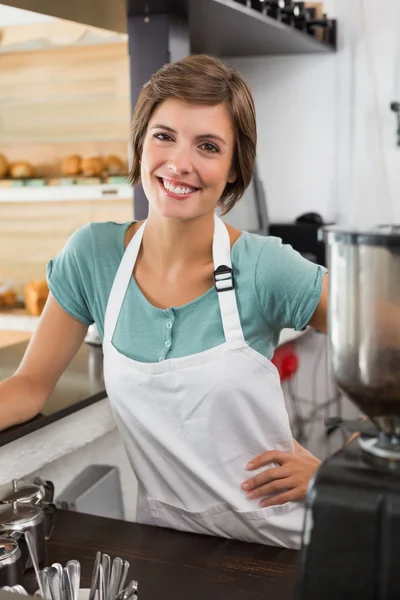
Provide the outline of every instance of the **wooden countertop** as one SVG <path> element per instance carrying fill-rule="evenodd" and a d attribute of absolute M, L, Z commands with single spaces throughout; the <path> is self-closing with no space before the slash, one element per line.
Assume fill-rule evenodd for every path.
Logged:
<path fill-rule="evenodd" d="M 31 332 L 19 331 L 4 331 L 0 330 L 0 348 L 2 348 L 25 341 L 27 341 L 31 338 L 32 334 Z"/>
<path fill-rule="evenodd" d="M 80 560 L 82 571 L 81 587 L 89 587 L 96 550 L 109 554 L 113 559 L 116 555 L 130 562 L 129 578 L 139 580 L 139 600 L 293 600 L 295 596 L 297 565 L 300 554 L 296 551 L 182 532 L 60 510 L 52 540 L 48 542 L 46 566 L 58 561 L 64 565 L 70 559 Z M 31 571 L 23 583 L 32 590 L 34 579 Z"/>

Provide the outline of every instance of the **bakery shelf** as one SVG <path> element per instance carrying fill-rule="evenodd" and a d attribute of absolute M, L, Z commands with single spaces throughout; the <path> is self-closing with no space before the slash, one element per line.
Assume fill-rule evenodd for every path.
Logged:
<path fill-rule="evenodd" d="M 0 309 L 0 331 L 13 331 L 34 332 L 39 322 L 39 317 L 29 315 L 25 309 Z"/>
<path fill-rule="evenodd" d="M 36 187 L 26 186 L 11 188 L 0 188 L 0 203 L 27 202 L 49 202 L 101 200 L 122 199 L 133 199 L 133 191 L 131 185 L 127 184 L 108 184 L 86 185 L 52 186 L 42 186 Z"/>

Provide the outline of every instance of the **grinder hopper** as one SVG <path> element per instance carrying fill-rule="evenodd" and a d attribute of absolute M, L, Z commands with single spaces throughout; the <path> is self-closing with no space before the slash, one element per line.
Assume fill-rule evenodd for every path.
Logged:
<path fill-rule="evenodd" d="M 369 231 L 354 231 L 328 227 L 324 231 L 328 249 L 328 262 L 330 277 L 329 304 L 329 329 L 333 374 L 339 388 L 373 421 L 380 431 L 379 438 L 365 449 L 384 457 L 386 452 L 400 454 L 400 227 L 382 227 Z"/>

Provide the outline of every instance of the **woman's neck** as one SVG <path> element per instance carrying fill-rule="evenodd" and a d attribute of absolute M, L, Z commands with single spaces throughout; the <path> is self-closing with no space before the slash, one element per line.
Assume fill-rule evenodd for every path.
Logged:
<path fill-rule="evenodd" d="M 147 259 L 151 256 L 151 263 L 158 268 L 165 269 L 172 266 L 176 269 L 183 269 L 187 266 L 202 265 L 212 261 L 212 245 L 214 230 L 214 213 L 211 211 L 195 219 L 186 221 L 167 219 L 155 212 L 150 212 L 146 225 L 143 238 L 142 250 Z"/>

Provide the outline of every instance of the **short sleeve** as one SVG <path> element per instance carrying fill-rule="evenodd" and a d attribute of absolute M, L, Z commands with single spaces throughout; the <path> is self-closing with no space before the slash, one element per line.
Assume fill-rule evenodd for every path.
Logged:
<path fill-rule="evenodd" d="M 322 291 L 322 279 L 326 272 L 325 268 L 306 259 L 289 245 L 284 245 L 280 239 L 275 237 L 268 237 L 258 257 L 255 274 L 255 285 L 258 298 L 265 317 L 273 330 L 279 331 L 285 328 L 290 328 L 300 331 L 307 326 L 318 305 Z"/>
<path fill-rule="evenodd" d="M 94 321 L 91 308 L 94 301 L 94 280 L 95 276 L 93 251 L 90 225 L 86 225 L 73 233 L 60 253 L 47 264 L 47 280 L 50 291 L 56 300 L 67 313 L 84 324 L 91 325 Z"/>

